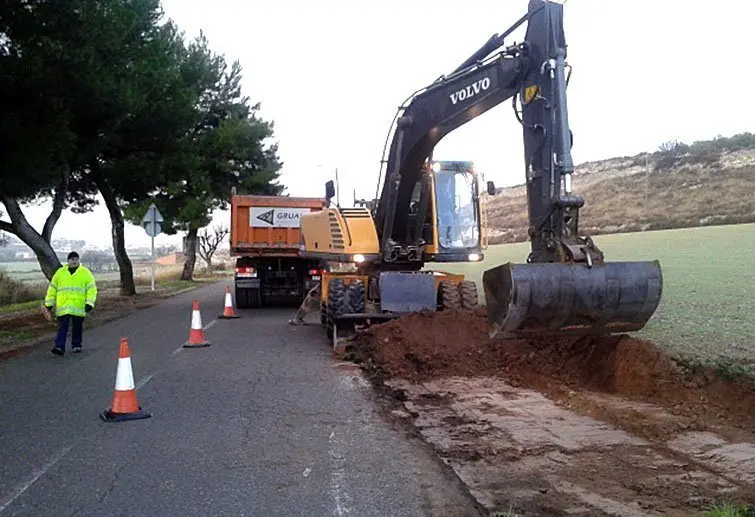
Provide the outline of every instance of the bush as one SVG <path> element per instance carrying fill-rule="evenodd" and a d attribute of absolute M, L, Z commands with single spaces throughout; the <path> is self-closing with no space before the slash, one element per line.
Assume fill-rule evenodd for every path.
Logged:
<path fill-rule="evenodd" d="M 38 300 L 42 301 L 44 297 L 44 290 L 37 286 L 30 286 L 13 278 L 11 274 L 0 268 L 0 306 L 8 305 Z"/>

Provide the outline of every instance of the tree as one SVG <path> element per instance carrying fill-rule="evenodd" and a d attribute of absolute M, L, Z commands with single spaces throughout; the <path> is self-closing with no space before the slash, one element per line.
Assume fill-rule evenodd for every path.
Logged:
<path fill-rule="evenodd" d="M 212 259 L 218 248 L 225 238 L 229 233 L 229 228 L 219 225 L 214 227 L 212 235 L 210 234 L 206 227 L 203 232 L 198 235 L 198 252 L 201 258 L 205 261 L 208 270 L 212 270 Z"/>
<path fill-rule="evenodd" d="M 133 272 L 125 250 L 120 202 L 125 199 L 142 199 L 155 189 L 164 171 L 159 154 L 182 137 L 194 122 L 198 76 L 183 66 L 186 56 L 182 37 L 171 23 L 158 24 L 162 15 L 159 0 L 61 0 L 54 2 L 39 0 L 8 0 L 0 8 L 0 86 L 4 94 L 1 99 L 4 116 L 0 120 L 0 136 L 3 140 L 0 174 L 0 196 L 10 220 L 0 222 L 0 230 L 18 235 L 35 253 L 48 279 L 60 263 L 50 244 L 53 229 L 65 207 L 79 213 L 92 209 L 97 191 L 102 194 L 113 224 L 113 242 L 121 273 L 121 286 L 123 294 L 134 294 Z M 54 206 L 40 234 L 28 223 L 21 208 L 22 204 L 52 198 Z"/>
<path fill-rule="evenodd" d="M 273 135 L 273 124 L 258 118 L 259 104 L 250 107 L 248 98 L 241 95 L 241 67 L 236 61 L 228 71 L 224 58 L 211 52 L 203 35 L 190 46 L 195 59 L 208 64 L 214 80 L 207 83 L 207 88 L 201 93 L 198 108 L 199 120 L 183 140 L 182 151 L 173 155 L 170 160 L 177 179 L 163 186 L 149 199 L 131 203 L 126 211 L 129 220 L 137 224 L 151 203 L 155 202 L 165 219 L 163 227 L 167 234 L 186 231 L 186 258 L 181 279 L 192 280 L 196 261 L 198 230 L 210 224 L 212 212 L 217 209 L 227 209 L 231 190 L 235 186 L 240 192 L 275 195 L 283 192 L 283 187 L 276 183 L 281 165 L 277 156 L 277 145 L 268 143 Z"/>
<path fill-rule="evenodd" d="M 126 251 L 123 205 L 144 199 L 160 185 L 172 179 L 165 159 L 179 147 L 183 136 L 195 122 L 197 92 L 203 88 L 203 70 L 197 68 L 186 51 L 182 36 L 172 23 L 158 24 L 161 14 L 158 0 L 141 0 L 134 3 L 127 0 L 109 0 L 128 14 L 120 13 L 131 23 L 103 28 L 110 33 L 111 49 L 101 49 L 104 66 L 114 69 L 109 81 L 94 89 L 95 103 L 89 102 L 86 106 L 106 105 L 113 109 L 104 113 L 82 105 L 77 118 L 84 164 L 79 170 L 81 177 L 81 190 L 101 193 L 111 220 L 114 253 L 119 266 L 122 295 L 132 295 L 136 292 L 132 266 Z"/>
<path fill-rule="evenodd" d="M 87 59 L 83 46 L 94 48 L 98 43 L 96 35 L 88 35 L 82 26 L 73 22 L 73 9 L 59 8 L 61 4 L 80 8 L 80 1 L 45 2 L 41 0 L 8 0 L 0 5 L 0 89 L 0 105 L 3 115 L 0 119 L 0 137 L 3 143 L 0 149 L 0 198 L 9 220 L 0 220 L 0 230 L 17 236 L 34 251 L 45 275 L 49 278 L 61 264 L 50 244 L 52 232 L 68 200 L 69 167 L 75 156 L 76 136 L 69 124 L 71 106 L 70 91 Z M 40 233 L 29 224 L 20 206 L 25 203 L 42 200 L 53 197 L 53 208 Z"/>

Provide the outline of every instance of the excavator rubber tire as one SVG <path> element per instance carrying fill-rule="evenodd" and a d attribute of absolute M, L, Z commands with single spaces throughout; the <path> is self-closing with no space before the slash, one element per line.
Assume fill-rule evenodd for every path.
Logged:
<path fill-rule="evenodd" d="M 327 316 L 326 329 L 328 338 L 333 341 L 334 318 L 341 315 L 345 312 L 346 300 L 346 287 L 344 281 L 341 279 L 334 279 L 329 282 L 327 310 Z"/>
<path fill-rule="evenodd" d="M 438 289 L 438 300 L 439 310 L 443 311 L 457 309 L 461 306 L 461 297 L 456 285 L 452 282 L 448 281 L 440 281 Z"/>
<path fill-rule="evenodd" d="M 348 312 L 352 314 L 359 314 L 364 313 L 366 302 L 366 292 L 364 283 L 357 279 L 348 285 L 347 290 Z"/>
<path fill-rule="evenodd" d="M 459 285 L 458 289 L 460 296 L 461 307 L 465 309 L 475 309 L 479 304 L 479 297 L 476 283 L 473 281 L 462 281 Z"/>
<path fill-rule="evenodd" d="M 594 335 L 630 332 L 642 329 L 658 307 L 661 298 L 663 279 L 658 260 L 646 262 L 621 262 L 605 263 L 591 267 L 581 263 L 562 264 L 557 263 L 504 264 L 483 272 L 483 282 L 491 337 L 522 338 L 531 336 Z"/>

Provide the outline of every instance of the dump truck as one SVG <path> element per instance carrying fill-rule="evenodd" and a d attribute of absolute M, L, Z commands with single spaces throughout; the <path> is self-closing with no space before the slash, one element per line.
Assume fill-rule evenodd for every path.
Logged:
<path fill-rule="evenodd" d="M 273 300 L 295 300 L 300 302 L 310 290 L 318 285 L 328 263 L 319 259 L 303 258 L 300 254 L 300 219 L 305 214 L 322 210 L 328 207 L 328 200 L 324 198 L 313 198 L 278 196 L 246 195 L 233 193 L 231 197 L 230 254 L 236 258 L 234 279 L 236 306 L 240 308 L 258 308 Z"/>

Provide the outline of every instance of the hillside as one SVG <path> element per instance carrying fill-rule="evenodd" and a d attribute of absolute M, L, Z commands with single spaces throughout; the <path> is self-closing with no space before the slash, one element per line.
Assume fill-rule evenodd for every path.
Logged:
<path fill-rule="evenodd" d="M 755 135 L 743 134 L 728 138 L 720 137 L 713 140 L 697 142 L 691 145 L 675 142 L 665 144 L 656 152 L 581 164 L 577 166 L 573 178 L 573 191 L 585 197 L 585 205 L 581 212 L 580 233 L 593 235 L 701 226 L 755 222 Z M 488 198 L 489 239 L 491 244 L 527 241 L 526 187 L 522 186 L 500 189 L 494 197 Z"/>

